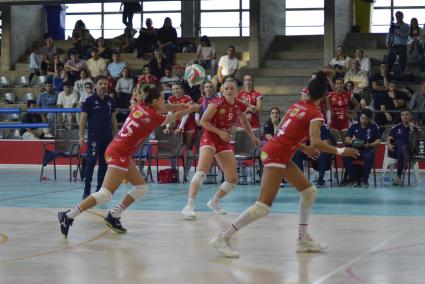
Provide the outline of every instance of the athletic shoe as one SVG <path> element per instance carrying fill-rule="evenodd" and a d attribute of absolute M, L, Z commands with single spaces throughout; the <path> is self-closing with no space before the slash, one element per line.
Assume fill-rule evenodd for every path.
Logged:
<path fill-rule="evenodd" d="M 183 209 L 181 213 L 183 214 L 185 219 L 190 220 L 195 220 L 196 218 L 196 212 L 194 210 L 195 208 L 191 206 L 187 205 L 183 208 Z"/>
<path fill-rule="evenodd" d="M 328 246 L 318 243 L 312 239 L 310 235 L 307 235 L 307 238 L 302 240 L 300 239 L 297 240 L 297 247 L 296 252 L 321 252 L 326 250 Z"/>
<path fill-rule="evenodd" d="M 70 226 L 72 226 L 74 220 L 69 218 L 66 214 L 67 213 L 71 210 L 69 210 L 62 212 L 58 212 L 58 219 L 60 224 L 60 228 L 61 232 L 65 239 L 67 238 L 68 233 Z"/>
<path fill-rule="evenodd" d="M 361 187 L 366 188 L 370 187 L 369 186 L 369 183 L 367 182 L 361 182 Z"/>
<path fill-rule="evenodd" d="M 219 203 L 212 202 L 212 200 L 210 199 L 207 204 L 208 208 L 210 208 L 214 213 L 218 215 L 223 215 L 227 213 L 221 208 L 221 207 Z"/>
<path fill-rule="evenodd" d="M 231 248 L 229 242 L 229 238 L 224 238 L 219 235 L 217 235 L 210 241 L 210 245 L 219 251 L 224 257 L 231 258 L 238 258 L 239 256 L 239 252 L 236 251 Z"/>
<path fill-rule="evenodd" d="M 325 181 L 323 179 L 319 179 L 318 181 L 317 179 L 316 186 L 317 188 L 321 188 L 325 187 Z"/>
<path fill-rule="evenodd" d="M 115 218 L 112 216 L 110 212 L 108 212 L 108 214 L 104 219 L 105 222 L 107 226 L 108 226 L 114 231 L 122 234 L 127 232 L 127 228 L 126 230 L 122 225 L 120 221 L 120 218 Z"/>

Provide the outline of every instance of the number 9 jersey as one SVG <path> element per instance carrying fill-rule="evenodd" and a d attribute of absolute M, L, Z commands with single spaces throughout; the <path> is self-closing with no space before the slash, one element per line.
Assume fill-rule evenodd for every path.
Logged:
<path fill-rule="evenodd" d="M 276 134 L 262 149 L 261 158 L 265 166 L 272 166 L 285 168 L 287 163 L 291 160 L 293 155 L 299 146 L 301 144 L 306 141 L 309 135 L 309 131 L 310 123 L 317 120 L 324 121 L 323 115 L 319 107 L 309 100 L 302 100 L 292 105 L 285 114 L 283 121 Z"/>

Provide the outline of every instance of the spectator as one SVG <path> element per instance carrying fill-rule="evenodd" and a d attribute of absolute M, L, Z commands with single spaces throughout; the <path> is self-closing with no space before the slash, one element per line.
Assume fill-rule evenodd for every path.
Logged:
<path fill-rule="evenodd" d="M 380 108 L 380 104 L 388 90 L 389 82 L 390 82 L 392 78 L 390 74 L 388 72 L 388 67 L 386 63 L 381 63 L 379 68 L 379 72 L 371 76 L 370 80 L 372 83 L 372 95 L 374 103 L 374 108 L 377 110 L 381 109 Z"/>
<path fill-rule="evenodd" d="M 172 85 L 170 83 L 164 82 L 165 83 L 161 83 L 162 91 L 162 92 L 164 96 L 164 100 L 168 101 L 169 97 L 172 96 Z"/>
<path fill-rule="evenodd" d="M 175 84 L 173 83 L 181 82 L 181 78 L 173 74 L 173 70 L 171 66 L 166 66 L 164 70 L 164 75 L 159 81 L 161 84 L 167 82 L 165 83 L 169 83 L 171 85 Z"/>
<path fill-rule="evenodd" d="M 124 62 L 121 62 L 120 59 L 120 54 L 118 51 L 114 51 L 112 57 L 112 62 L 108 64 L 107 69 L 114 80 L 118 80 L 120 78 L 122 71 L 128 65 Z"/>
<path fill-rule="evenodd" d="M 147 85 L 154 85 L 158 84 L 158 79 L 155 75 L 151 74 L 151 70 L 149 65 L 144 65 L 143 68 L 143 74 L 139 76 L 137 80 L 137 84 L 138 86 Z"/>
<path fill-rule="evenodd" d="M 380 143 L 381 136 L 377 125 L 371 121 L 372 112 L 366 109 L 361 112 L 360 118 L 358 123 L 355 123 L 350 126 L 347 132 L 345 143 L 351 147 L 359 149 L 361 155 L 356 159 L 358 159 L 364 162 L 361 175 L 360 184 L 354 180 L 355 174 L 354 169 L 352 164 L 353 158 L 349 157 L 343 157 L 344 164 L 345 168 L 348 173 L 351 180 L 349 184 L 352 186 L 357 184 L 357 186 L 368 187 L 369 185 L 368 181 L 371 170 L 374 163 L 375 155 L 375 149 Z"/>
<path fill-rule="evenodd" d="M 60 75 L 61 70 L 65 69 L 64 68 L 64 65 L 61 60 L 61 58 L 59 54 L 55 54 L 53 57 L 53 61 L 48 65 L 47 74 L 48 76 L 53 77 L 55 76 L 59 77 Z"/>
<path fill-rule="evenodd" d="M 56 108 L 57 102 L 57 94 L 53 91 L 52 87 L 52 83 L 48 80 L 45 84 L 45 91 L 39 95 L 38 99 L 37 100 L 37 108 Z M 55 127 L 54 123 L 55 121 L 55 114 L 53 113 L 42 113 L 41 116 L 42 116 L 42 120 L 45 124 L 47 122 L 49 123 L 49 127 L 48 129 L 44 129 L 44 137 L 47 138 L 51 138 L 54 136 L 50 133 L 52 133 Z"/>
<path fill-rule="evenodd" d="M 178 49 L 177 42 L 177 34 L 176 29 L 172 26 L 172 22 L 170 18 L 166 17 L 164 21 L 163 27 L 158 30 L 157 33 L 157 42 L 159 49 L 161 49 L 165 55 L 166 58 L 168 62 L 172 63 L 174 54 Z"/>
<path fill-rule="evenodd" d="M 331 169 L 332 155 L 328 153 L 321 152 L 317 158 L 313 157 L 310 157 L 314 169 L 318 171 L 319 175 L 316 181 L 316 187 L 321 188 L 325 186 L 324 176 L 326 171 L 327 170 Z M 336 146 L 336 139 L 331 133 L 327 125 L 322 123 L 320 130 L 320 138 L 325 141 L 332 146 Z M 304 170 L 303 161 L 309 161 L 309 157 L 299 149 L 294 155 L 292 159 L 302 172 Z"/>
<path fill-rule="evenodd" d="M 79 75 L 81 70 L 85 68 L 85 61 L 79 59 L 79 53 L 75 51 L 72 51 L 71 54 L 70 59 L 65 63 L 64 68 L 67 73 L 69 81 L 70 81 L 73 85 L 75 81 L 79 79 Z"/>
<path fill-rule="evenodd" d="M 139 12 L 142 10 L 141 5 L 139 1 L 137 0 L 133 0 L 127 1 L 129 0 L 125 1 L 122 1 L 121 5 L 120 6 L 120 11 L 123 6 L 122 19 L 122 21 L 125 26 L 131 30 L 132 30 L 133 24 L 132 25 L 134 13 Z"/>
<path fill-rule="evenodd" d="M 146 28 L 144 28 L 140 29 L 139 33 L 139 37 L 135 40 L 135 47 L 137 50 L 137 57 L 140 58 L 146 53 L 151 53 L 156 43 L 157 35 L 156 29 L 153 27 L 151 18 L 147 18 L 145 24 L 146 22 Z"/>
<path fill-rule="evenodd" d="M 360 68 L 360 62 L 354 59 L 350 61 L 350 70 L 345 74 L 344 81 L 346 83 L 349 81 L 353 82 L 354 85 L 353 94 L 357 101 L 360 101 L 360 95 L 361 91 L 369 85 L 367 74 L 361 71 Z"/>
<path fill-rule="evenodd" d="M 42 73 L 42 74 L 46 75 L 48 70 L 48 66 L 52 64 L 53 62 L 54 55 L 58 53 L 57 49 L 53 42 L 52 36 L 48 33 L 47 32 L 44 36 L 45 41 L 46 45 L 41 49 L 42 59 L 41 65 L 40 66 Z"/>
<path fill-rule="evenodd" d="M 91 192 L 91 184 L 94 168 L 98 159 L 98 172 L 97 191 L 101 188 L 107 168 L 107 165 L 104 156 L 106 148 L 112 140 L 113 136 L 117 131 L 117 122 L 115 116 L 115 102 L 108 96 L 107 91 L 108 85 L 106 77 L 102 76 L 98 76 L 96 84 L 96 91 L 93 95 L 88 97 L 83 103 L 81 107 L 81 115 L 79 131 L 80 133 L 80 145 L 83 146 L 84 142 L 84 135 L 87 123 L 88 136 L 87 137 L 87 161 L 84 169 L 85 183 L 83 197 L 84 200 Z"/>
<path fill-rule="evenodd" d="M 347 56 L 346 55 L 345 51 L 345 47 L 341 45 L 338 45 L 336 51 L 336 56 L 331 60 L 329 64 L 334 70 L 337 78 L 344 77 L 346 71 L 350 68 L 350 64 L 351 58 Z"/>
<path fill-rule="evenodd" d="M 134 50 L 134 41 L 132 29 L 131 27 L 126 27 L 124 31 L 124 34 L 120 36 L 121 40 L 120 47 L 120 52 L 123 53 L 132 53 Z"/>
<path fill-rule="evenodd" d="M 115 98 L 115 92 L 116 82 L 117 82 L 110 74 L 108 70 L 105 70 L 103 74 L 103 76 L 107 78 L 107 87 L 108 93 L 110 97 Z"/>
<path fill-rule="evenodd" d="M 132 92 L 134 87 L 134 81 L 130 74 L 128 67 L 124 67 L 122 71 L 121 77 L 117 82 L 115 89 L 117 106 L 118 108 L 122 108 L 126 109 L 129 108 L 131 96 L 132 96 Z"/>
<path fill-rule="evenodd" d="M 354 106 L 353 111 L 357 112 L 360 108 L 359 102 L 357 100 L 352 94 L 346 91 L 343 79 L 340 78 L 335 80 L 335 91 L 330 93 L 326 98 L 326 102 L 330 109 L 330 110 L 327 114 L 327 123 L 329 124 L 332 134 L 336 137 L 340 138 L 341 143 L 345 141 L 346 133 L 349 127 L 350 118 L 349 113 L 350 104 Z"/>
<path fill-rule="evenodd" d="M 239 68 L 239 61 L 235 56 L 235 47 L 230 45 L 227 49 L 227 54 L 221 57 L 219 61 L 217 75 L 218 83 L 222 85 L 227 77 L 235 78 L 235 76 Z"/>
<path fill-rule="evenodd" d="M 413 123 L 412 116 L 412 112 L 408 109 L 403 109 L 401 112 L 401 123 L 398 123 L 393 126 L 387 139 L 388 155 L 393 158 L 397 159 L 397 175 L 394 181 L 393 185 L 401 185 L 401 177 L 405 168 L 405 159 L 408 154 L 408 150 L 411 134 L 413 132 L 418 132 L 421 130 Z"/>
<path fill-rule="evenodd" d="M 371 92 L 369 88 L 365 88 L 362 92 L 361 94 L 361 98 L 360 105 L 362 110 L 364 109 L 368 109 L 372 111 L 374 111 L 375 110 L 374 105 L 373 96 L 372 98 Z"/>
<path fill-rule="evenodd" d="M 61 71 L 60 69 L 59 75 L 57 75 L 53 76 L 52 82 L 53 86 L 53 91 L 57 93 L 63 91 L 63 86 L 64 82 L 70 82 L 68 78 L 68 74 L 63 68 Z"/>
<path fill-rule="evenodd" d="M 410 29 L 407 46 L 407 59 L 408 63 L 411 63 L 416 64 L 419 62 L 419 58 L 422 54 L 422 44 L 421 42 L 423 31 L 419 26 L 417 18 L 412 18 L 411 21 L 410 25 Z"/>
<path fill-rule="evenodd" d="M 86 59 L 90 58 L 90 54 L 91 48 L 95 47 L 95 41 L 93 37 L 90 33 L 88 29 L 87 30 L 85 24 L 82 20 L 78 20 L 75 24 L 72 34 L 71 40 L 74 46 L 71 50 L 68 51 L 69 56 L 74 51 L 76 51 L 82 59 L 86 60 Z"/>
<path fill-rule="evenodd" d="M 155 77 L 159 79 L 163 77 L 165 74 L 165 68 L 171 65 L 169 65 L 170 61 L 169 61 L 162 56 L 162 51 L 159 49 L 155 49 L 153 58 L 151 59 L 149 63 L 150 71 Z"/>
<path fill-rule="evenodd" d="M 31 48 L 31 52 L 29 62 L 29 67 L 30 71 L 29 82 L 31 82 L 34 75 L 40 76 L 40 67 L 42 60 L 42 56 L 40 52 L 40 48 L 39 48 L 38 44 L 34 43 L 33 44 Z"/>
<path fill-rule="evenodd" d="M 99 56 L 98 48 L 94 47 L 91 51 L 91 58 L 87 60 L 86 64 L 88 73 L 90 77 L 95 78 L 98 76 L 103 74 L 103 73 L 106 69 L 106 60 L 103 58 Z"/>
<path fill-rule="evenodd" d="M 130 109 L 133 110 L 138 104 L 143 103 L 144 99 L 149 91 L 151 87 L 150 86 L 146 86 L 142 89 L 138 88 L 134 88 L 132 94 L 132 96 L 130 102 Z"/>
<path fill-rule="evenodd" d="M 196 125 L 200 128 L 200 118 L 201 120 L 203 114 L 206 110 L 208 105 L 212 102 L 218 97 L 214 86 L 215 85 L 210 82 L 205 82 L 199 86 L 202 91 L 203 88 L 203 94 L 199 99 L 197 104 L 201 107 L 199 112 L 194 114 L 195 118 Z"/>
<path fill-rule="evenodd" d="M 364 55 L 364 50 L 361 48 L 357 48 L 355 52 L 355 58 L 360 64 L 360 70 L 365 74 L 368 76 L 370 75 L 371 71 L 371 63 L 369 58 Z"/>
<path fill-rule="evenodd" d="M 409 99 L 406 94 L 398 90 L 397 86 L 394 82 L 390 82 L 388 92 L 384 96 L 381 102 L 380 109 L 384 113 L 382 116 L 382 113 L 376 116 L 380 118 L 377 120 L 379 125 L 381 126 L 400 122 L 400 114 L 396 113 L 384 112 L 387 111 L 391 111 L 400 110 L 406 107 Z"/>
<path fill-rule="evenodd" d="M 20 136 L 21 134 L 23 140 L 37 140 L 43 137 L 44 135 L 43 131 L 41 129 L 37 128 L 21 128 L 20 131 Z M 41 123 L 42 119 L 41 115 L 37 113 L 33 113 L 25 112 L 20 119 L 22 123 Z M 38 103 L 34 100 L 28 100 L 27 103 L 27 109 L 29 109 L 36 108 L 37 104 Z"/>
<path fill-rule="evenodd" d="M 203 67 L 208 69 L 210 70 L 211 78 L 215 76 L 217 71 L 217 66 L 216 55 L 215 46 L 214 44 L 210 42 L 209 38 L 206 36 L 202 36 L 200 40 L 200 43 L 197 48 L 197 59 Z"/>
<path fill-rule="evenodd" d="M 71 86 L 69 82 L 64 82 L 63 87 L 63 91 L 58 94 L 57 107 L 58 108 L 76 108 L 78 103 L 78 94 L 72 90 Z M 62 116 L 62 120 L 64 127 L 68 129 L 72 128 L 72 127 L 76 121 L 76 118 L 75 113 L 63 113 Z"/>
<path fill-rule="evenodd" d="M 387 65 L 388 63 L 388 69 L 393 73 L 398 73 L 393 70 L 393 66 L 398 55 L 399 58 L 399 63 L 401 72 L 404 72 L 406 63 L 407 55 L 407 47 L 409 32 L 409 25 L 403 22 L 404 15 L 401 11 L 397 11 L 395 15 L 396 17 L 396 23 L 392 23 L 390 27 L 389 33 L 387 34 L 386 41 L 387 47 L 389 47 L 389 51 Z"/>
<path fill-rule="evenodd" d="M 275 136 L 279 128 L 280 118 L 280 109 L 276 107 L 274 107 L 270 109 L 270 111 L 269 118 L 263 127 L 263 132 L 267 141 L 269 141 L 274 136 Z"/>
<path fill-rule="evenodd" d="M 82 103 L 91 95 L 92 95 L 93 91 L 93 83 L 88 81 L 89 82 L 86 82 L 84 86 L 84 90 L 83 92 L 80 96 L 79 100 L 78 107 L 81 107 Z"/>
<path fill-rule="evenodd" d="M 113 53 L 110 47 L 107 46 L 105 41 L 103 37 L 101 37 L 96 40 L 99 57 L 103 58 L 104 59 L 106 64 L 107 64 L 113 61 L 112 60 Z"/>
<path fill-rule="evenodd" d="M 247 107 L 246 116 L 253 130 L 262 128 L 261 127 L 259 115 L 262 109 L 262 100 L 263 96 L 258 92 L 254 90 L 254 76 L 250 74 L 244 75 L 244 82 L 243 89 L 238 94 L 238 98 L 242 100 L 242 101 Z M 243 128 L 241 123 L 238 119 L 238 128 Z"/>
<path fill-rule="evenodd" d="M 88 77 L 87 71 L 84 69 L 83 68 L 80 72 L 80 79 L 75 82 L 73 88 L 74 91 L 78 96 L 79 97 L 83 96 L 85 91 L 85 85 L 88 81 L 89 82 L 92 84 L 93 84 L 93 82 L 92 78 Z"/>
<path fill-rule="evenodd" d="M 414 121 L 422 125 L 425 123 L 425 80 L 422 84 L 422 90 L 419 92 L 415 92 L 412 97 L 409 104 L 409 108 L 416 113 L 413 114 Z"/>

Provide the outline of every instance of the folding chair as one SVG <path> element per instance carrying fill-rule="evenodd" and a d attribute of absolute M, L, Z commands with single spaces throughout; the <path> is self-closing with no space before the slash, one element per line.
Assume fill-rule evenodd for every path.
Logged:
<path fill-rule="evenodd" d="M 418 133 L 412 133 L 411 137 L 410 138 L 410 143 L 409 152 L 406 158 L 406 163 L 408 175 L 408 185 L 410 185 L 410 170 L 413 163 L 419 164 L 417 163 L 424 161 L 425 161 L 425 134 L 424 132 L 420 132 Z M 419 169 L 416 177 L 419 184 L 420 181 Z M 402 181 L 402 185 L 404 185 L 405 175 L 406 171 L 404 171 Z"/>
<path fill-rule="evenodd" d="M 159 160 L 168 160 L 177 159 L 177 164 L 178 182 L 180 181 L 179 172 L 178 160 L 181 159 L 183 164 L 184 176 L 186 175 L 185 171 L 184 162 L 184 157 L 181 152 L 183 144 L 183 135 L 165 134 L 163 133 L 162 128 L 159 128 L 155 131 L 157 139 L 157 152 L 152 154 L 152 159 L 156 160 L 157 178 L 157 182 L 159 182 Z"/>
<path fill-rule="evenodd" d="M 47 143 L 43 145 L 44 154 L 43 155 L 43 159 L 40 176 L 40 182 L 43 178 L 44 167 L 48 165 L 52 160 L 54 167 L 54 176 L 55 180 L 57 179 L 56 170 L 56 158 L 67 158 L 69 161 L 69 180 L 72 181 L 72 161 L 74 157 L 77 162 L 77 169 L 78 167 L 78 158 L 80 157 L 79 134 L 79 130 L 75 129 L 69 130 L 57 129 L 55 136 L 55 142 Z M 48 150 L 48 145 L 54 145 L 53 150 Z"/>
<path fill-rule="evenodd" d="M 390 173 L 394 171 L 394 166 L 397 162 L 397 159 L 393 158 L 388 155 L 388 148 L 389 147 L 385 146 L 385 150 L 384 154 L 382 170 L 381 183 L 382 184 L 384 184 L 386 174 L 387 172 L 389 166 L 390 168 Z M 413 170 L 416 178 L 416 180 L 419 184 L 420 180 L 420 177 L 419 166 L 418 162 L 415 162 L 413 166 Z M 406 162 L 406 166 L 407 168 L 407 164 Z"/>
<path fill-rule="evenodd" d="M 235 148 L 234 152 L 236 161 L 238 162 L 239 173 L 238 174 L 238 184 L 240 179 L 240 178 L 247 179 L 247 174 L 243 172 L 243 161 L 252 161 L 252 184 L 256 184 L 256 170 L 258 165 L 259 179 L 260 180 L 261 165 L 260 154 L 260 147 L 256 147 L 252 142 L 248 134 L 244 131 L 236 131 L 235 136 Z M 257 137 L 259 137 L 261 133 L 259 130 L 253 133 Z"/>
<path fill-rule="evenodd" d="M 29 78 L 26 76 L 20 76 L 16 77 L 14 84 L 14 87 L 28 87 L 29 85 Z"/>
<path fill-rule="evenodd" d="M 149 137 L 147 137 L 139 146 L 139 147 L 133 156 L 133 157 L 137 162 L 139 169 L 139 170 L 143 175 L 143 169 L 142 164 L 143 166 L 146 161 L 148 164 L 146 176 L 144 173 L 144 175 L 147 181 L 150 177 L 150 179 L 153 183 L 153 178 L 151 164 L 152 148 L 152 146 L 149 142 Z"/>
<path fill-rule="evenodd" d="M 10 77 L 8 76 L 3 75 L 1 76 L 0 77 L 0 88 L 7 88 L 11 86 Z"/>

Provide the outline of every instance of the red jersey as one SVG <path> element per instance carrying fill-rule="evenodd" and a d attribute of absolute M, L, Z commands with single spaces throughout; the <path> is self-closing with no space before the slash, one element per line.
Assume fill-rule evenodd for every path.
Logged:
<path fill-rule="evenodd" d="M 192 98 L 191 97 L 187 95 L 183 95 L 182 97 L 178 98 L 175 96 L 173 95 L 169 97 L 168 102 L 170 104 L 184 104 L 188 103 L 193 102 Z M 184 130 L 187 131 L 193 131 L 195 127 L 195 123 L 193 114 L 191 113 L 188 118 L 184 127 Z M 179 119 L 174 122 L 175 127 L 173 128 L 178 128 L 181 122 L 181 119 Z"/>
<path fill-rule="evenodd" d="M 305 141 L 309 135 L 309 129 L 310 123 L 317 120 L 324 121 L 323 115 L 319 107 L 309 100 L 302 100 L 290 106 L 283 119 L 284 121 L 278 130 L 276 135 L 263 147 L 262 159 L 267 162 L 267 160 L 277 160 L 279 163 L 284 164 L 291 160 L 294 153 L 301 143 Z"/>
<path fill-rule="evenodd" d="M 320 102 L 319 106 L 321 111 L 324 117 L 325 115 L 326 117 L 326 103 L 325 99 L 322 99 Z M 306 87 L 302 89 L 301 94 L 302 95 L 308 95 L 309 91 L 310 90 Z"/>
<path fill-rule="evenodd" d="M 246 111 L 247 107 L 239 98 L 235 98 L 235 100 L 233 104 L 228 103 L 224 97 L 215 99 L 212 103 L 216 106 L 217 111 L 216 112 L 211 120 L 212 125 L 219 129 L 227 132 L 230 134 L 233 125 L 238 118 L 239 114 Z M 203 136 L 207 136 L 212 139 L 217 140 L 221 143 L 229 143 L 221 140 L 219 136 L 215 133 L 204 129 Z"/>
<path fill-rule="evenodd" d="M 340 94 L 335 92 L 330 92 L 328 96 L 329 101 L 332 114 L 332 118 L 331 119 L 332 121 L 337 120 L 342 120 L 347 121 L 349 120 L 348 113 L 349 108 L 350 100 L 352 96 L 350 93 L 346 92 Z"/>
<path fill-rule="evenodd" d="M 108 152 L 113 153 L 114 156 L 131 156 L 138 147 L 140 143 L 144 141 L 154 129 L 161 125 L 166 120 L 166 116 L 155 111 L 152 107 L 139 104 L 130 113 L 121 129 L 108 147 Z"/>
<path fill-rule="evenodd" d="M 215 96 L 209 97 L 204 96 L 200 98 L 199 99 L 197 103 L 201 108 L 200 112 L 201 116 L 205 112 L 207 108 L 210 103 L 217 99 L 217 96 L 213 95 Z"/>
<path fill-rule="evenodd" d="M 158 78 L 156 76 L 152 75 L 146 75 L 142 74 L 144 75 L 140 75 L 137 80 L 137 85 L 142 84 L 154 84 L 154 85 L 158 83 Z"/>
<path fill-rule="evenodd" d="M 249 92 L 243 90 L 239 92 L 237 97 L 242 100 L 242 98 L 245 98 L 249 104 L 255 106 L 257 105 L 257 101 L 262 98 L 262 95 L 258 92 L 255 91 Z M 247 112 L 246 115 L 248 120 L 250 124 L 253 129 L 260 128 L 260 124 L 259 113 L 257 112 Z M 238 127 L 242 127 L 242 125 L 240 121 L 238 121 Z"/>

